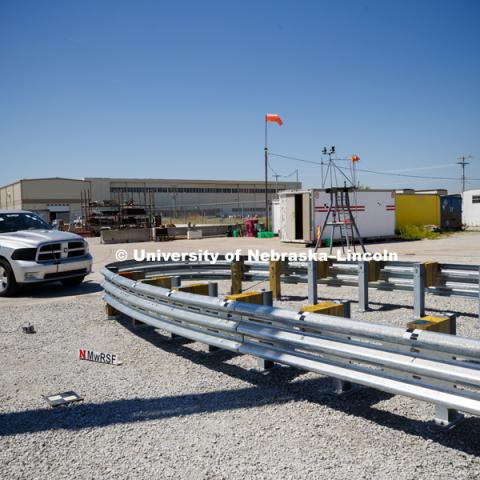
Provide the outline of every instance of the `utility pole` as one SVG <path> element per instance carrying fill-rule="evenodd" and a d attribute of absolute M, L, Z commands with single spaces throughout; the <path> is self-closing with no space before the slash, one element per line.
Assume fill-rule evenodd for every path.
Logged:
<path fill-rule="evenodd" d="M 470 163 L 465 161 L 473 156 L 469 155 L 467 156 L 461 156 L 457 158 L 460 160 L 457 164 L 461 165 L 462 170 L 461 185 L 461 192 L 463 193 L 465 190 L 465 166 L 469 164 Z"/>
<path fill-rule="evenodd" d="M 276 174 L 272 175 L 275 177 L 276 187 L 276 194 L 278 194 L 278 178 L 282 175 Z"/>

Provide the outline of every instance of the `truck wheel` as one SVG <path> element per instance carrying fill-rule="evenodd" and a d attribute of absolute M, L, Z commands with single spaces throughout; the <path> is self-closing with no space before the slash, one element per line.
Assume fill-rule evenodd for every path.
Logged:
<path fill-rule="evenodd" d="M 14 274 L 8 262 L 4 259 L 0 259 L 0 297 L 12 295 L 17 291 L 18 287 Z"/>
<path fill-rule="evenodd" d="M 83 281 L 85 277 L 86 276 L 78 276 L 80 277 L 75 277 L 62 280 L 61 281 L 62 285 L 65 287 L 73 287 L 81 284 Z"/>

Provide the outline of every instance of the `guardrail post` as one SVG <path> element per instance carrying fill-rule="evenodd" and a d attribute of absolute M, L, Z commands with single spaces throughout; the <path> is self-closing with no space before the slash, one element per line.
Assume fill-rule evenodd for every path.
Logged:
<path fill-rule="evenodd" d="M 360 312 L 364 312 L 369 310 L 369 294 L 368 290 L 369 272 L 369 265 L 368 261 L 358 261 L 358 307 Z"/>
<path fill-rule="evenodd" d="M 425 315 L 425 268 L 424 264 L 420 263 L 415 263 L 413 272 L 414 276 L 413 278 L 414 282 L 414 318 L 419 319 Z"/>
<path fill-rule="evenodd" d="M 307 276 L 308 282 L 308 303 L 311 305 L 317 304 L 318 300 L 318 296 L 317 273 L 317 269 L 318 265 L 316 259 L 308 262 Z"/>
<path fill-rule="evenodd" d="M 262 371 L 267 371 L 271 369 L 275 366 L 275 363 L 273 361 L 264 359 L 262 358 L 257 358 L 257 368 Z"/>
<path fill-rule="evenodd" d="M 214 282 L 208 282 L 208 296 L 213 297 L 217 297 L 218 295 L 218 283 Z"/>
<path fill-rule="evenodd" d="M 456 410 L 437 404 L 435 407 L 435 413 L 434 422 L 437 426 L 448 430 L 459 424 L 460 422 L 464 420 L 464 415 Z"/>
<path fill-rule="evenodd" d="M 106 311 L 107 319 L 110 320 L 115 320 L 117 317 L 119 313 L 118 311 L 113 308 L 110 304 L 106 303 L 105 308 L 106 306 Z"/>
<path fill-rule="evenodd" d="M 233 260 L 231 264 L 231 278 L 232 282 L 231 289 L 231 294 L 238 294 L 242 292 L 242 284 L 244 265 L 244 260 L 242 256 L 237 260 Z"/>
<path fill-rule="evenodd" d="M 262 304 L 266 306 L 273 306 L 273 292 L 271 291 L 266 290 L 262 291 Z"/>
<path fill-rule="evenodd" d="M 276 365 L 273 361 L 264 359 L 262 358 L 257 358 L 257 368 L 262 371 L 267 371 L 271 369 Z M 273 292 L 271 291 L 262 291 L 262 303 L 263 305 L 272 306 L 273 304 Z"/>
<path fill-rule="evenodd" d="M 269 260 L 269 278 L 270 288 L 272 292 L 273 297 L 278 300 L 281 299 L 281 280 L 282 262 L 279 260 Z"/>

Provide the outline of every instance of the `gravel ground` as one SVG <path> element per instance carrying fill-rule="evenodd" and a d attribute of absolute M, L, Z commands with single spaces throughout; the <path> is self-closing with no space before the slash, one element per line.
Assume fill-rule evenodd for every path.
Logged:
<path fill-rule="evenodd" d="M 452 432 L 440 433 L 431 429 L 433 406 L 407 398 L 364 389 L 345 399 L 329 396 L 330 382 L 326 377 L 279 366 L 266 375 L 256 371 L 254 358 L 223 352 L 207 354 L 204 345 L 167 339 L 162 333 L 145 326 L 134 327 L 128 319 L 107 321 L 99 293 L 86 285 L 85 294 L 18 305 L 7 303 L 2 307 L 0 321 L 0 476 L 4 479 L 83 478 L 276 479 L 322 478 L 415 479 L 419 478 L 472 479 L 480 476 L 480 419 L 470 417 Z M 371 291 L 372 311 L 360 314 L 352 304 L 352 317 L 402 326 L 412 317 L 411 293 Z M 460 312 L 458 334 L 479 337 L 479 332 L 475 326 L 476 301 L 463 299 L 427 297 L 428 312 L 447 310 Z M 77 361 L 79 347 L 118 353 L 123 363 L 120 367 Z M 85 401 L 67 407 L 51 408 L 41 396 L 74 389 Z M 306 293 L 306 285 L 287 285 L 282 305 L 297 309 Z M 356 299 L 356 289 L 320 286 L 319 298 Z M 22 334 L 21 327 L 26 320 L 32 322 L 38 332 L 33 335 Z M 221 282 L 219 291 L 226 291 L 227 283 Z"/>

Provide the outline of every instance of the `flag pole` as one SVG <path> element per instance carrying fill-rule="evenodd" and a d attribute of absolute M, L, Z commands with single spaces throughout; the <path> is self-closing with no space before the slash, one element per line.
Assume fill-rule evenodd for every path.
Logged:
<path fill-rule="evenodd" d="M 265 171 L 265 203 L 266 225 L 266 231 L 269 231 L 269 222 L 268 199 L 268 155 L 267 132 L 267 119 L 265 116 L 265 145 L 264 149 Z"/>

